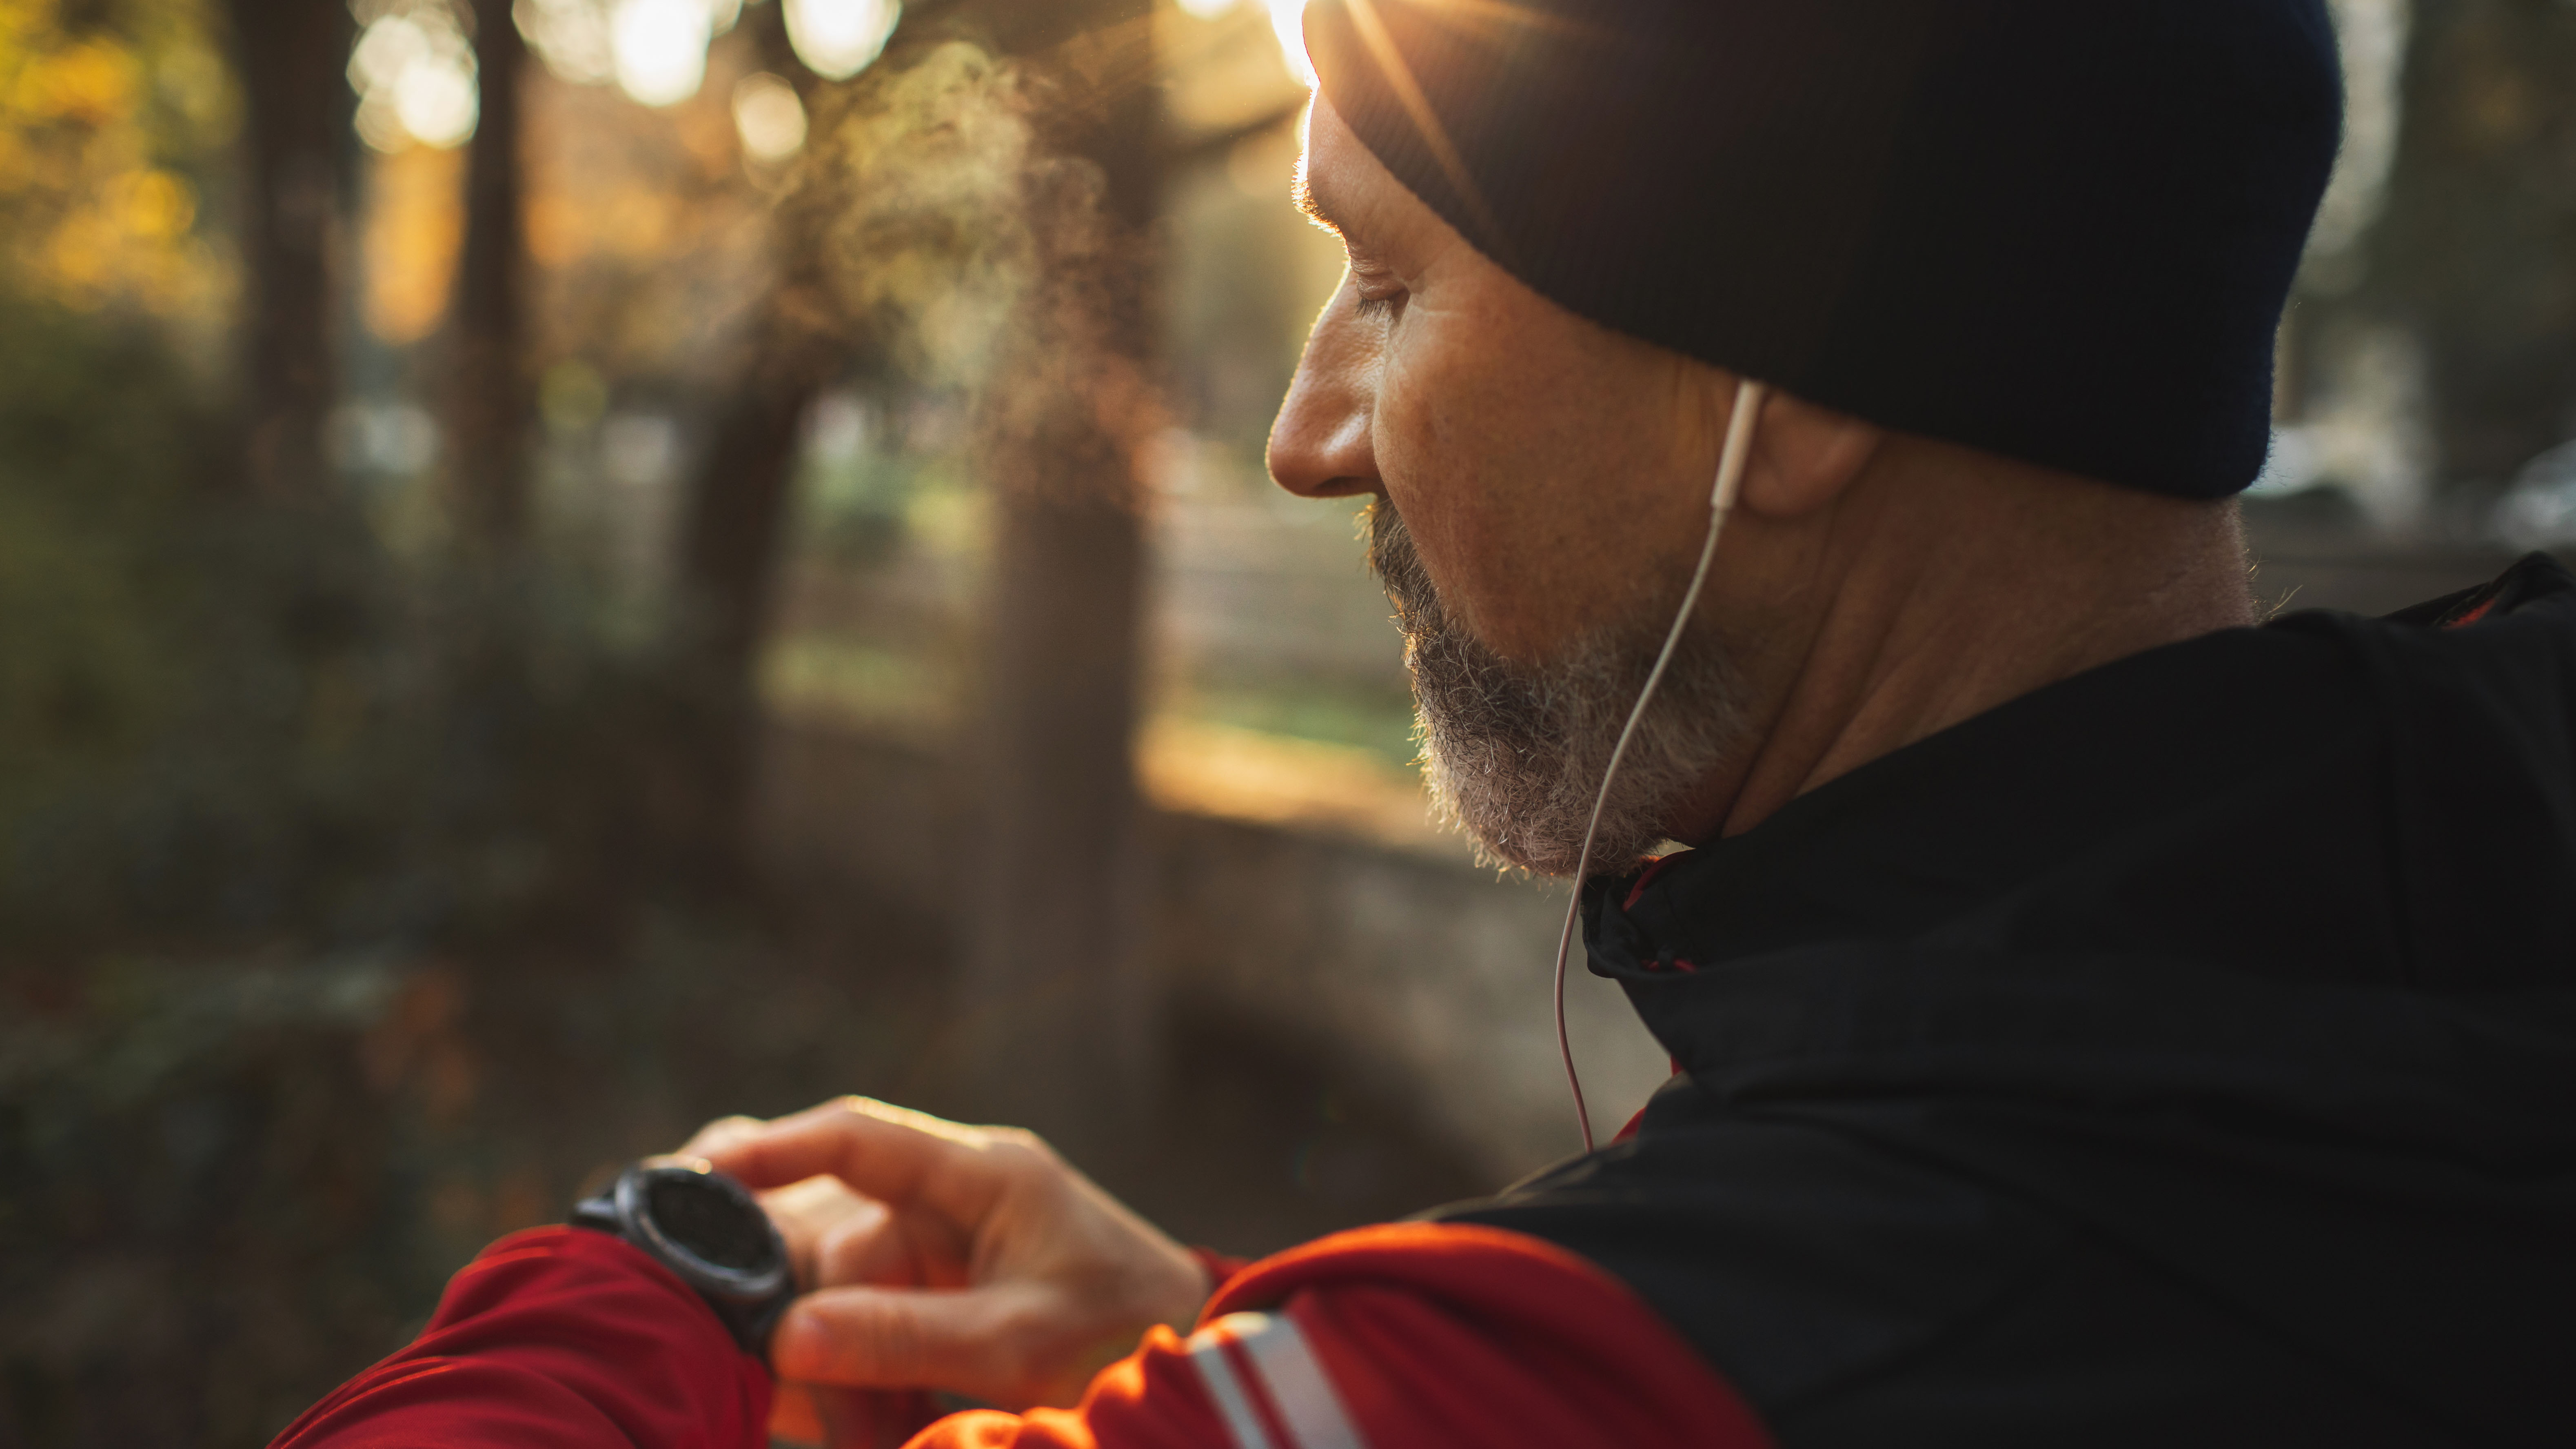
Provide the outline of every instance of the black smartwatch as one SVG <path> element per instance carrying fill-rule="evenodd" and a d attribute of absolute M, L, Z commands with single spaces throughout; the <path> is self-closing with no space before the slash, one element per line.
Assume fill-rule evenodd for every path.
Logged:
<path fill-rule="evenodd" d="M 796 1292 L 785 1244 L 763 1208 L 735 1178 L 688 1159 L 654 1159 L 627 1166 L 606 1190 L 575 1205 L 569 1224 L 607 1232 L 634 1244 L 671 1270 L 708 1302 L 743 1350 L 766 1363 L 769 1336 Z"/>

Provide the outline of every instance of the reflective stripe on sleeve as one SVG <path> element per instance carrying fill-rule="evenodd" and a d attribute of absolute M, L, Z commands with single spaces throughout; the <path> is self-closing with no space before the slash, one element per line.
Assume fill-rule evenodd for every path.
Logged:
<path fill-rule="evenodd" d="M 1225 1316 L 1194 1333 L 1185 1346 L 1234 1438 L 1236 1449 L 1366 1449 L 1322 1367 L 1294 1321 L 1285 1314 L 1242 1312 Z M 1281 1443 L 1264 1421 L 1268 1416 L 1253 1402 L 1256 1393 L 1266 1399 L 1287 1442 Z M 1248 1386 L 1237 1371 L 1240 1366 L 1259 1382 Z"/>
<path fill-rule="evenodd" d="M 1262 1425 L 1224 1352 L 1228 1326 L 1238 1319 L 1261 1319 L 1267 1315 L 1245 1313 L 1232 1315 L 1197 1331 L 1186 1343 L 1192 1361 L 1233 1438 L 1234 1449 L 1278 1449 Z"/>
<path fill-rule="evenodd" d="M 1257 1369 L 1299 1449 L 1366 1449 L 1365 1443 L 1349 1419 L 1327 1375 L 1295 1321 L 1285 1312 L 1267 1316 L 1261 1331 L 1237 1335 Z"/>

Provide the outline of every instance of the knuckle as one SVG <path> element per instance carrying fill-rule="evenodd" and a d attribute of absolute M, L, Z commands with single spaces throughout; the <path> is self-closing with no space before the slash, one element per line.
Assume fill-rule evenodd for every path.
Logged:
<path fill-rule="evenodd" d="M 868 1265 L 871 1240 L 867 1234 L 853 1231 L 846 1225 L 838 1225 L 825 1231 L 816 1251 L 817 1276 L 824 1284 L 836 1286 L 860 1281 Z"/>
<path fill-rule="evenodd" d="M 1053 1147 L 1037 1134 L 1027 1129 L 1014 1127 L 988 1128 L 988 1145 L 997 1160 L 1007 1166 L 1022 1170 L 1035 1170 L 1054 1167 L 1060 1160 Z"/>

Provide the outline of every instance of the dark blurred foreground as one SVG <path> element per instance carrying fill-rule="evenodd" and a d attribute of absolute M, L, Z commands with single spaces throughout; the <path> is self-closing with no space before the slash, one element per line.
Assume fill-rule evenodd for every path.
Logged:
<path fill-rule="evenodd" d="M 945 1103 L 938 980 L 947 956 L 922 913 L 894 906 L 811 923 L 784 943 L 657 920 L 639 927 L 620 958 L 566 952 L 463 964 L 447 959 L 118 961 L 69 977 L 12 980 L 0 1056 L 9 1106 L 8 1293 L 21 1306 L 3 1340 L 10 1443 L 260 1443 L 325 1390 L 413 1333 L 452 1270 L 499 1232 L 558 1219 L 580 1184 L 614 1162 L 671 1146 L 719 1111 L 781 1112 L 854 1090 L 937 1109 Z M 1135 1150 L 1101 1166 L 1104 1182 L 1183 1238 L 1256 1253 L 1491 1186 L 1396 1113 L 1255 1030 L 1183 1021 L 1171 1065 L 1190 1080 Z"/>

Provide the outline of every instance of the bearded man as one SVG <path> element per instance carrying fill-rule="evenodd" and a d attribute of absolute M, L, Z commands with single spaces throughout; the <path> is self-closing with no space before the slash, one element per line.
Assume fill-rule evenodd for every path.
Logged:
<path fill-rule="evenodd" d="M 422 1341 L 306 1416 L 289 1443 L 757 1443 L 776 1372 L 817 1386 L 839 1440 L 948 1446 L 1761 1445 L 2541 1445 L 2576 1433 L 2576 927 L 2576 588 L 2546 559 L 2382 622 L 2314 613 L 2257 625 L 2233 503 L 2264 459 L 2273 331 L 2338 139 L 2340 88 L 2321 0 L 1797 0 L 1317 0 L 1305 204 L 1350 251 L 1272 435 L 1272 473 L 1299 495 L 1368 498 L 1372 556 L 1399 608 L 1440 800 L 1497 858 L 1549 873 L 1603 864 L 1580 896 L 1590 969 L 1619 980 L 1677 1068 L 1628 1134 L 1499 1195 L 1239 1266 L 1172 1244 L 1027 1137 L 852 1100 L 773 1122 L 721 1121 L 684 1151 L 761 1189 L 808 1293 L 787 1307 L 682 1271 L 759 1245 L 688 1204 L 695 1162 L 494 1251 L 461 1276 Z M 998 1405 L 920 1426 L 926 1388 Z M 1611 757 L 1671 643 L 1616 776 Z"/>

